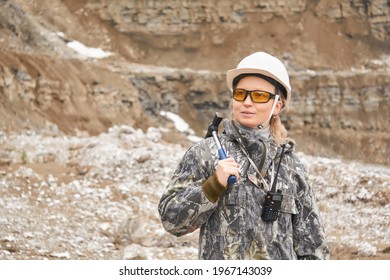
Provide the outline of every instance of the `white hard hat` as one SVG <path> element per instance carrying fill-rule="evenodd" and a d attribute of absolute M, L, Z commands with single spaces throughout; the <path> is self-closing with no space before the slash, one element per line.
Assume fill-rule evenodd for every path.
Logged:
<path fill-rule="evenodd" d="M 277 58 L 267 53 L 263 52 L 257 52 L 248 56 L 241 60 L 236 69 L 232 69 L 227 71 L 227 76 L 226 76 L 228 88 L 232 91 L 233 89 L 233 80 L 238 76 L 242 74 L 261 74 L 271 78 L 275 80 L 281 84 L 286 90 L 287 95 L 286 98 L 286 103 L 289 103 L 291 96 L 291 88 L 288 73 L 286 68 L 282 62 Z"/>

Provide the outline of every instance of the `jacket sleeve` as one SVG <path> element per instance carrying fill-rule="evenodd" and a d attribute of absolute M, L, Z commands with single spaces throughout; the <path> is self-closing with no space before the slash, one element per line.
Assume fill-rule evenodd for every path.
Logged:
<path fill-rule="evenodd" d="M 318 207 L 313 190 L 308 182 L 308 175 L 303 165 L 299 163 L 296 175 L 296 179 L 298 183 L 297 197 L 295 202 L 299 213 L 293 217 L 293 236 L 294 248 L 297 255 L 298 259 L 329 259 L 329 250 Z"/>
<path fill-rule="evenodd" d="M 202 190 L 202 185 L 213 175 L 215 167 L 214 166 L 215 157 L 210 151 L 210 149 L 205 140 L 188 149 L 171 178 L 160 200 L 158 208 L 162 223 L 165 229 L 173 235 L 180 236 L 192 232 L 204 224 L 218 205 L 210 201 L 205 195 Z"/>

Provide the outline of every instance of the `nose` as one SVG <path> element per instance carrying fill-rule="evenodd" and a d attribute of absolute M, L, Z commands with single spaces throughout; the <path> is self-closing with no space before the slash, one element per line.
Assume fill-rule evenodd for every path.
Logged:
<path fill-rule="evenodd" d="M 249 106 L 251 106 L 253 104 L 250 94 L 247 94 L 247 95 L 244 101 L 244 105 Z"/>

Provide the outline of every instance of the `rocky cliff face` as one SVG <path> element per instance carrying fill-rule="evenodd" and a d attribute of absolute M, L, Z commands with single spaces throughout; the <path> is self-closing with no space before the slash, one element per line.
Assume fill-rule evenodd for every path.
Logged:
<path fill-rule="evenodd" d="M 281 57 L 288 67 L 291 74 L 293 93 L 291 109 L 284 119 L 292 137 L 297 140 L 299 150 L 314 154 L 351 158 L 379 163 L 389 163 L 390 153 L 389 119 L 390 93 L 390 4 L 386 1 L 322 1 L 220 1 L 216 3 L 208 1 L 101 1 L 47 0 L 34 1 L 18 0 L 2 0 L 0 6 L 0 130 L 39 129 L 59 130 L 72 134 L 82 131 L 97 134 L 116 124 L 126 124 L 145 129 L 150 126 L 169 125 L 159 111 L 171 111 L 183 117 L 201 137 L 215 110 L 227 114 L 230 99 L 223 75 L 227 69 L 234 68 L 241 58 L 253 51 L 264 50 Z M 103 59 L 72 49 L 72 42 L 80 42 L 87 46 L 110 52 Z"/>
<path fill-rule="evenodd" d="M 86 8 L 98 14 L 100 18 L 110 23 L 115 30 L 130 37 L 132 42 L 144 52 L 138 52 L 145 61 L 155 64 L 207 69 L 223 70 L 236 65 L 237 61 L 250 51 L 262 49 L 274 52 L 280 55 L 285 54 L 299 66 L 308 67 L 343 68 L 358 64 L 363 60 L 377 56 L 383 51 L 381 47 L 389 49 L 389 3 L 385 1 L 323 1 L 287 0 L 275 1 L 238 1 L 229 0 L 213 2 L 207 1 L 118 1 L 102 0 L 97 4 L 87 4 Z M 107 8 L 102 9 L 102 3 Z"/>

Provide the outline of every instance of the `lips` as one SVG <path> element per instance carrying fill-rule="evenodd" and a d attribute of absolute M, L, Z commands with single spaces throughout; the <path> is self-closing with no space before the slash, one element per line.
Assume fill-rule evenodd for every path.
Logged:
<path fill-rule="evenodd" d="M 254 113 L 249 111 L 243 111 L 240 113 L 244 116 L 250 116 L 254 115 Z"/>

